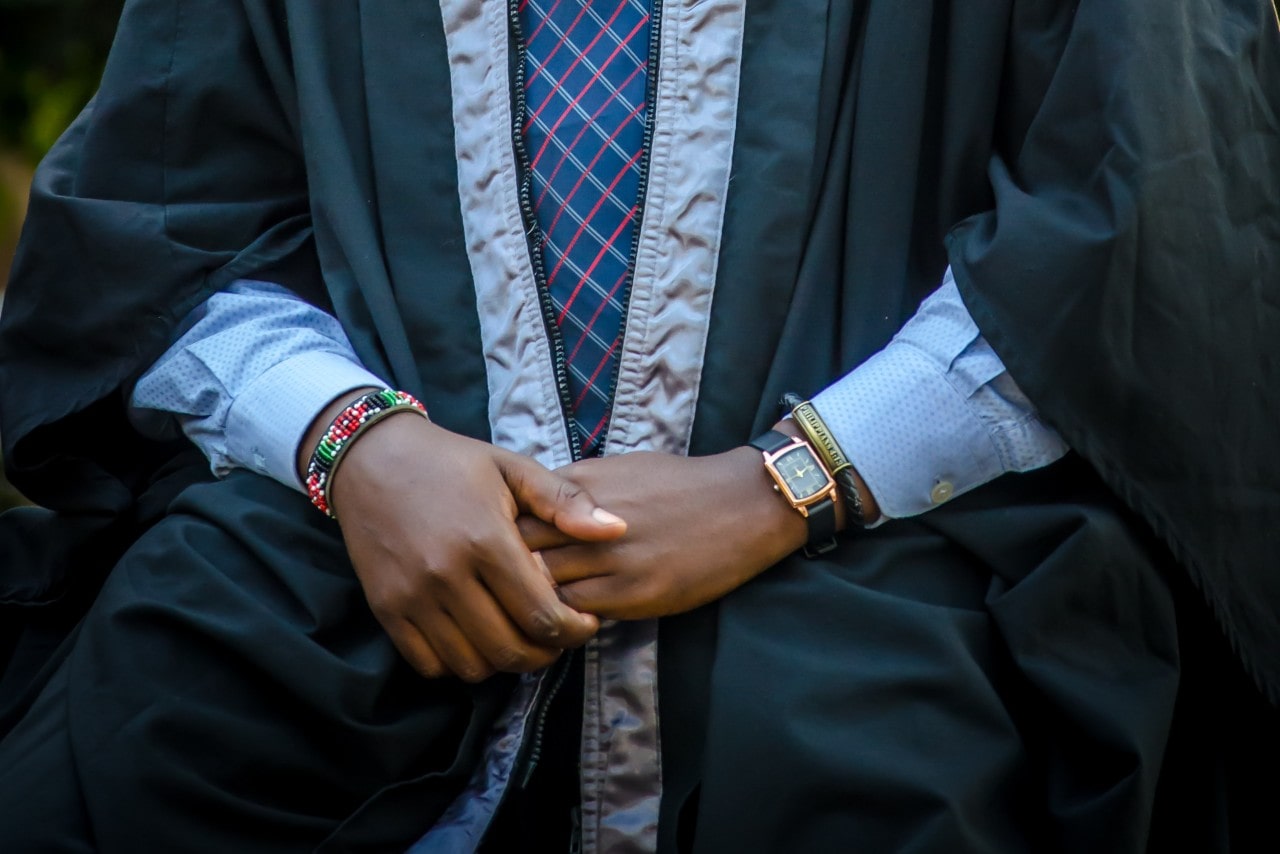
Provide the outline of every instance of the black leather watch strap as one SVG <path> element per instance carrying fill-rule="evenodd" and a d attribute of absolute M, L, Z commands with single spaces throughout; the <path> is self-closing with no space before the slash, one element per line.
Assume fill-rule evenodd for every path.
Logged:
<path fill-rule="evenodd" d="M 805 557 L 815 557 L 833 550 L 837 545 L 836 535 L 837 523 L 835 503 L 830 497 L 818 503 L 810 506 L 806 520 L 808 525 L 808 538 L 804 547 Z"/>
<path fill-rule="evenodd" d="M 835 536 L 837 523 L 835 502 L 830 497 L 808 506 L 806 520 L 808 535 L 804 551 L 808 558 L 831 551 L 837 544 Z M 749 441 L 750 445 L 765 453 L 773 454 L 796 441 L 792 437 L 775 430 L 770 430 Z"/>
<path fill-rule="evenodd" d="M 772 429 L 749 441 L 748 444 L 763 452 L 772 454 L 794 441 L 791 437 L 779 431 Z"/>

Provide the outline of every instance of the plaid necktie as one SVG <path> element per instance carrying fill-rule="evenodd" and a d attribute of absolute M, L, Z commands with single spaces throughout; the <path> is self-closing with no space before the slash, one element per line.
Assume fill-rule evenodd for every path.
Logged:
<path fill-rule="evenodd" d="M 534 209 L 540 230 L 547 284 L 564 342 L 576 428 L 584 456 L 596 455 L 608 421 L 623 323 L 623 305 L 632 270 L 632 244 L 639 212 L 639 193 L 644 142 L 651 0 L 522 0 L 519 10 L 526 51 L 526 118 L 524 137 L 531 169 Z"/>

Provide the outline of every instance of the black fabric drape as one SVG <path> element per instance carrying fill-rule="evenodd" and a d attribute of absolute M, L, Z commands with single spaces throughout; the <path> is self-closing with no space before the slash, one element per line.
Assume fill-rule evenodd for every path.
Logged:
<path fill-rule="evenodd" d="M 814 392 L 882 346 L 952 265 L 974 317 L 1025 390 L 1091 468 L 1055 468 L 1028 482 L 1010 478 L 926 519 L 846 543 L 827 566 L 790 564 L 715 607 L 663 625 L 664 744 L 670 745 L 663 839 L 728 840 L 733 790 L 747 760 L 790 762 L 819 752 L 801 715 L 794 753 L 733 752 L 745 720 L 728 712 L 753 698 L 751 648 L 780 652 L 762 666 L 779 676 L 771 708 L 829 717 L 830 690 L 857 693 L 860 681 L 785 685 L 786 660 L 806 660 L 828 638 L 893 643 L 892 625 L 844 626 L 835 606 L 875 615 L 877 569 L 905 558 L 987 574 L 940 603 L 928 599 L 939 580 L 925 572 L 887 581 L 905 599 L 886 611 L 923 620 L 894 661 L 904 668 L 947 633 L 921 616 L 920 602 L 955 610 L 954 650 L 976 680 L 957 689 L 992 715 L 992 744 L 1007 750 L 1024 734 L 1019 713 L 1000 711 L 1043 690 L 1070 705 L 1073 685 L 1095 699 L 1104 682 L 1073 683 L 1082 650 L 1101 655 L 1129 638 L 1144 649 L 1132 666 L 1150 676 L 1140 702 L 1100 704 L 1108 724 L 1087 734 L 1139 769 L 1110 768 L 1128 795 L 1100 803 L 1096 827 L 1144 815 L 1168 702 L 1172 611 L 1159 581 L 1175 570 L 1170 551 L 1190 573 L 1259 687 L 1280 700 L 1280 583 L 1270 557 L 1280 535 L 1280 457 L 1269 448 L 1277 420 L 1277 271 L 1280 260 L 1280 32 L 1267 0 L 999 0 L 906 4 L 892 0 L 750 0 L 735 164 L 692 451 L 703 454 L 739 444 L 772 419 L 780 391 Z M 335 312 L 368 365 L 421 397 L 448 428 L 487 436 L 485 372 L 458 204 L 447 68 L 438 6 L 410 0 L 360 4 L 199 0 L 132 0 L 97 97 L 40 168 L 0 327 L 0 430 L 12 479 L 46 508 L 0 519 L 0 609 L 18 621 L 18 604 L 55 601 L 78 582 L 92 588 L 174 495 L 221 497 L 197 517 L 250 518 L 266 491 L 234 480 L 201 494 L 174 459 L 179 447 L 139 439 L 124 416 L 127 385 L 160 353 L 186 310 L 239 275 L 270 276 Z M 1020 616 L 1055 613 L 1030 579 L 1150 620 L 1089 644 L 1061 626 L 1048 647 L 1063 668 L 1029 675 L 1040 634 Z M 823 619 L 795 626 L 774 610 L 791 596 L 832 606 Z M 315 531 L 300 502 L 277 517 L 278 535 Z M 254 570 L 298 580 L 306 570 L 279 552 Z M 759 839 L 804 813 L 759 810 Z M 990 791 L 1007 794 L 1026 771 L 1011 760 Z M 1015 516 L 1047 551 L 1037 552 L 1004 526 Z M 1014 839 L 1025 831 L 993 819 L 983 838 Z M 1097 780 L 1063 789 L 1055 805 L 1096 789 Z M 793 630 L 796 656 L 767 641 Z M 321 625 L 343 620 L 345 605 L 325 611 Z M 1126 707 L 1158 712 L 1125 722 Z"/>
<path fill-rule="evenodd" d="M 1080 2 L 1069 16 L 1015 8 L 1007 89 L 1018 108 L 1002 115 L 1003 141 L 989 165 L 995 206 L 957 225 L 948 241 L 959 285 L 980 326 L 1043 413 L 1162 538 L 1191 572 L 1255 679 L 1274 703 L 1280 703 L 1280 577 L 1274 557 L 1280 549 L 1280 456 L 1273 447 L 1280 422 L 1280 30 L 1270 4 L 1243 0 L 1171 4 Z"/>

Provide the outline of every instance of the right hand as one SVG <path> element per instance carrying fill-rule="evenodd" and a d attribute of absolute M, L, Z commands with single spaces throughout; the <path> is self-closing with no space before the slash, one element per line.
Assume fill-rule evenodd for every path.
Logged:
<path fill-rule="evenodd" d="M 339 520 L 352 562 L 372 611 L 405 659 L 427 678 L 452 674 L 474 683 L 498 671 L 527 672 L 551 664 L 563 650 L 584 644 L 600 627 L 596 617 L 573 610 L 559 600 L 548 572 L 523 543 L 514 519 L 530 513 L 575 539 L 599 542 L 623 535 L 626 523 L 598 509 L 586 491 L 531 459 L 448 431 L 412 412 L 390 415 L 352 443 L 329 485 L 329 501 Z M 331 414 L 316 418 L 323 430 Z"/>

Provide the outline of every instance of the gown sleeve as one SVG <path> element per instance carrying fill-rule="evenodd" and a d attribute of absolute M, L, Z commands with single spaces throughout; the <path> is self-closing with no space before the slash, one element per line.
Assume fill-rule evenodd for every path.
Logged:
<path fill-rule="evenodd" d="M 294 133 L 295 104 L 279 4 L 160 0 L 131 0 L 126 6 L 98 93 L 38 168 L 0 324 L 0 431 L 8 475 L 33 501 L 54 509 L 118 506 L 140 488 L 146 453 L 127 423 L 124 389 L 166 349 L 182 316 L 235 279 L 256 275 L 283 283 L 310 300 L 319 300 L 303 164 Z"/>
<path fill-rule="evenodd" d="M 1140 0 L 1083 0 L 1077 3 L 1015 3 L 1001 145 L 988 166 L 995 206 L 960 223 L 948 236 L 949 254 L 959 288 L 979 327 L 1042 414 L 1156 533 L 1189 570 L 1253 675 L 1274 702 L 1280 702 L 1280 579 L 1273 566 L 1280 543 L 1280 455 L 1274 451 L 1280 406 L 1280 29 L 1271 0 L 1223 0 L 1153 4 Z"/>

